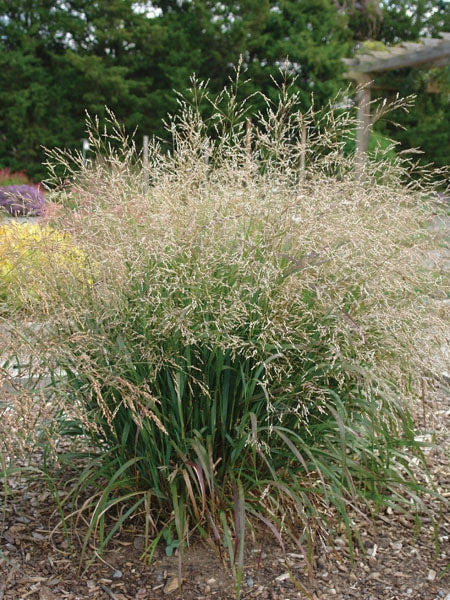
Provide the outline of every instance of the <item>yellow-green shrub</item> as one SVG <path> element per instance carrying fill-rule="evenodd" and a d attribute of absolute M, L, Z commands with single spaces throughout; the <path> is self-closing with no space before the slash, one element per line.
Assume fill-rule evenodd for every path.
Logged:
<path fill-rule="evenodd" d="M 73 243 L 69 235 L 56 230 L 48 225 L 42 225 L 35 223 L 21 223 L 10 221 L 0 226 L 0 300 L 10 307 L 23 307 L 31 303 L 42 302 L 47 298 L 52 286 L 70 287 L 69 282 L 81 279 L 85 256 Z"/>

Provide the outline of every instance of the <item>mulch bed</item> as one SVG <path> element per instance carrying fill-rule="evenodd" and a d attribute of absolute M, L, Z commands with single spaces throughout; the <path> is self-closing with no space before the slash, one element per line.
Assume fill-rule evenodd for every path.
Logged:
<path fill-rule="evenodd" d="M 111 542 L 102 558 L 95 561 L 86 572 L 79 574 L 76 561 L 72 560 L 66 540 L 57 526 L 58 518 L 46 485 L 42 479 L 22 479 L 18 476 L 9 478 L 9 493 L 0 487 L 0 600 L 85 600 L 155 600 L 162 598 L 197 600 L 212 598 L 227 600 L 235 597 L 231 574 L 212 548 L 205 543 L 195 543 L 185 551 L 182 568 L 182 596 L 178 584 L 178 556 L 167 557 L 163 548 L 157 548 L 150 566 L 139 560 L 143 549 L 143 535 L 137 528 L 123 531 Z M 293 574 L 314 600 L 450 600 L 450 571 L 446 571 L 450 563 L 450 503 L 439 503 L 429 500 L 428 510 L 420 519 L 421 529 L 415 533 L 416 523 L 407 515 L 390 511 L 380 515 L 375 522 L 361 522 L 363 549 L 355 547 L 355 558 L 352 565 L 344 536 L 335 538 L 335 550 L 325 544 L 317 552 L 313 580 L 308 577 L 305 561 L 297 548 L 288 548 L 287 564 L 278 546 L 268 539 L 262 543 L 249 539 L 241 590 L 241 599 L 289 600 L 308 597 L 298 589 L 288 573 Z M 450 470 L 448 456 L 450 437 L 450 395 L 442 393 L 425 407 L 426 428 L 432 431 L 438 445 L 427 450 L 427 457 L 434 479 L 443 495 L 450 499 Z"/>

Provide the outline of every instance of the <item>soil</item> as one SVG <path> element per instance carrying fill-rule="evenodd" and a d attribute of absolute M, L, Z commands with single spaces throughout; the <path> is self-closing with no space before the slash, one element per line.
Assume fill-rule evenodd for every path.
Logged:
<path fill-rule="evenodd" d="M 142 531 L 129 529 L 116 536 L 101 559 L 97 558 L 85 573 L 79 573 L 58 524 L 58 518 L 44 480 L 37 478 L 33 480 L 11 476 L 8 482 L 10 493 L 0 487 L 0 600 L 88 600 L 156 600 L 161 598 L 193 600 L 209 599 L 226 600 L 235 598 L 236 594 L 230 570 L 210 545 L 198 542 L 186 549 L 181 567 L 181 593 L 179 575 L 179 556 L 167 557 L 163 547 L 157 548 L 150 565 L 140 560 L 144 542 Z M 428 499 L 427 509 L 416 523 L 411 516 L 390 511 L 380 515 L 375 521 L 360 522 L 362 547 L 356 547 L 353 563 L 344 536 L 334 537 L 334 549 L 324 544 L 317 552 L 312 574 L 308 574 L 306 562 L 298 548 L 286 548 L 286 557 L 273 539 L 248 540 L 241 589 L 241 599 L 284 600 L 307 597 L 317 600 L 450 600 L 450 502 L 438 502 Z M 448 391 L 423 404 L 419 426 L 438 442 L 427 450 L 427 460 L 435 482 L 444 498 L 450 499 L 450 469 L 448 460 L 450 440 L 450 397 Z"/>

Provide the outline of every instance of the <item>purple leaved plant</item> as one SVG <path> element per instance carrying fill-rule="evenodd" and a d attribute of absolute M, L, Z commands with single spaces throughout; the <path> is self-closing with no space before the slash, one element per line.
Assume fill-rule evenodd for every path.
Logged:
<path fill-rule="evenodd" d="M 45 209 L 45 197 L 41 190 L 37 187 L 30 185 L 22 184 L 18 185 L 0 186 L 0 211 L 3 207 L 11 216 L 43 216 Z"/>

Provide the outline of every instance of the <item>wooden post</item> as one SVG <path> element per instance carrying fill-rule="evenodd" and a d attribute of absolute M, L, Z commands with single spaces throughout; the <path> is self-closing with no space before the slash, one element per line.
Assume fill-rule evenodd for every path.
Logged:
<path fill-rule="evenodd" d="M 304 124 L 301 131 L 301 135 L 300 158 L 300 181 L 303 181 L 305 173 L 306 157 L 306 151 L 307 133 L 307 129 Z"/>
<path fill-rule="evenodd" d="M 149 136 L 145 135 L 143 137 L 143 168 L 145 173 L 147 174 L 148 170 L 149 149 Z"/>
<path fill-rule="evenodd" d="M 371 79 L 368 75 L 359 79 L 360 87 L 357 93 L 357 105 L 358 109 L 357 118 L 358 120 L 356 136 L 355 163 L 355 176 L 358 181 L 363 178 L 366 162 L 369 143 L 371 125 L 370 108 L 371 94 L 370 83 Z"/>
<path fill-rule="evenodd" d="M 208 167 L 210 155 L 210 145 L 208 137 L 204 142 L 203 147 L 203 161 L 206 167 Z"/>
<path fill-rule="evenodd" d="M 250 185 L 251 179 L 251 167 L 252 145 L 252 121 L 249 116 L 246 121 L 245 143 L 246 157 L 246 171 L 247 185 Z"/>
<path fill-rule="evenodd" d="M 246 150 L 248 158 L 252 157 L 251 156 L 251 137 L 252 121 L 250 117 L 248 117 L 246 121 L 246 133 L 245 140 Z"/>
<path fill-rule="evenodd" d="M 87 152 L 89 151 L 90 147 L 90 145 L 88 139 L 83 138 L 82 141 L 82 160 L 84 165 L 88 164 L 87 163 Z"/>
<path fill-rule="evenodd" d="M 357 82 L 360 86 L 357 96 L 358 112 L 358 125 L 356 142 L 355 163 L 355 179 L 362 179 L 364 174 L 370 134 L 371 121 L 370 116 L 370 83 L 377 74 L 408 67 L 428 68 L 450 65 L 450 32 L 440 32 L 440 38 L 420 38 L 420 43 L 412 42 L 402 42 L 400 46 L 387 47 L 380 51 L 370 51 L 366 54 L 358 54 L 353 58 L 346 58 L 342 59 L 347 66 L 348 70 L 344 76 Z"/>
<path fill-rule="evenodd" d="M 143 137 L 143 163 L 144 187 L 146 191 L 148 187 L 149 175 L 148 169 L 149 161 L 149 136 L 145 135 Z"/>

